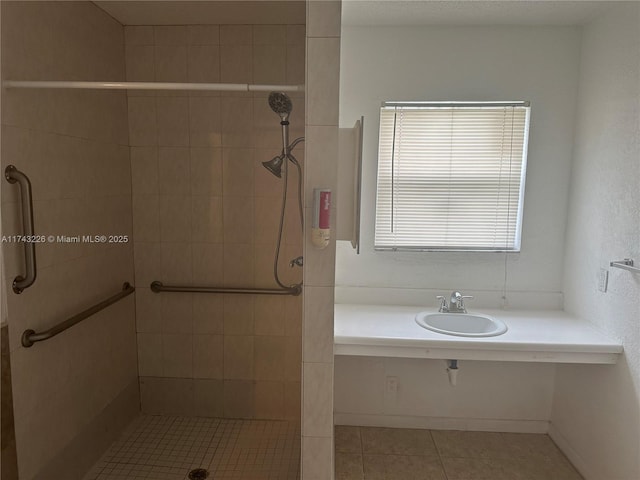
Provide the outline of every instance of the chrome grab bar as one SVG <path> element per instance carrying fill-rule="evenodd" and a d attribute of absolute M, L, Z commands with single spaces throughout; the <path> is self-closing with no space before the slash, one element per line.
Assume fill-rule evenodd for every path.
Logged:
<path fill-rule="evenodd" d="M 33 209 L 31 184 L 29 179 L 24 173 L 20 171 L 13 165 L 8 165 L 5 170 L 5 178 L 10 184 L 19 183 L 21 192 L 22 210 L 22 217 L 25 241 L 25 265 L 26 271 L 25 278 L 18 274 L 13 281 L 12 286 L 14 293 L 19 294 L 25 289 L 31 286 L 36 281 L 36 261 L 34 235 Z"/>
<path fill-rule="evenodd" d="M 73 316 L 51 328 L 43 332 L 37 333 L 33 330 L 25 330 L 22 335 L 22 346 L 28 348 L 32 346 L 35 342 L 43 341 L 49 339 L 75 325 L 123 298 L 129 295 L 135 291 L 135 287 L 131 286 L 127 281 L 122 286 L 122 291 L 115 295 Z"/>
<path fill-rule="evenodd" d="M 246 288 L 224 287 L 190 286 L 165 286 L 161 281 L 153 281 L 150 286 L 151 290 L 155 293 L 166 292 L 193 293 L 215 293 L 238 294 L 276 295 L 290 295 L 297 296 L 302 293 L 302 285 L 300 284 L 285 288 L 272 289 L 264 288 Z"/>

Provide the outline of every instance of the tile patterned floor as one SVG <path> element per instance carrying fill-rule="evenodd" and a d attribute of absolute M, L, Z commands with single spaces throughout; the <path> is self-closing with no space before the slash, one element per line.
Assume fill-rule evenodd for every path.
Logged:
<path fill-rule="evenodd" d="M 507 433 L 452 431 L 335 426 L 335 456 L 336 480 L 583 480 L 579 474 L 547 435 Z"/>
<path fill-rule="evenodd" d="M 188 480 L 188 472 L 195 468 L 204 468 L 210 471 L 209 480 L 298 480 L 300 459 L 300 430 L 298 425 L 285 421 L 244 420 L 143 415 L 134 421 L 83 480 Z"/>

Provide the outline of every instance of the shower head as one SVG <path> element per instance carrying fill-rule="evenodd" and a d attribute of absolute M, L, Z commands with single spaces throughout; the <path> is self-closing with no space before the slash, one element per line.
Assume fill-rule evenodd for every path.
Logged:
<path fill-rule="evenodd" d="M 292 110 L 292 103 L 289 97 L 285 93 L 281 92 L 271 92 L 268 99 L 269 104 L 271 109 L 280 116 L 282 121 L 287 121 L 288 117 Z"/>
<path fill-rule="evenodd" d="M 282 165 L 284 161 L 284 155 L 279 155 L 268 161 L 262 163 L 262 165 L 274 175 L 279 178 L 281 178 L 281 173 Z"/>

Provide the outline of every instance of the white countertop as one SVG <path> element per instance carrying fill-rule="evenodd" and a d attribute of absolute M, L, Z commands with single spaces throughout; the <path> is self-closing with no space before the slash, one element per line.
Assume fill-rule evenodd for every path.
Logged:
<path fill-rule="evenodd" d="M 477 360 L 569 363 L 592 363 L 615 364 L 623 348 L 621 344 L 610 339 L 598 331 L 589 323 L 564 312 L 543 310 L 517 311 L 482 309 L 469 309 L 469 313 L 487 314 L 501 320 L 507 324 L 509 330 L 501 336 L 475 338 L 452 336 L 431 331 L 419 326 L 415 321 L 415 315 L 422 311 L 438 312 L 433 308 L 375 305 L 335 304 L 334 351 L 335 355 L 346 355 Z"/>

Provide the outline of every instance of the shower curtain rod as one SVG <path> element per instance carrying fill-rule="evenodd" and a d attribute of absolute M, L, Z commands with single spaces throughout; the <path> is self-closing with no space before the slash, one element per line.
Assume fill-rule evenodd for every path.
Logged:
<path fill-rule="evenodd" d="M 283 85 L 216 83 L 181 83 L 159 82 L 101 82 L 79 81 L 23 81 L 7 80 L 2 82 L 3 87 L 8 88 L 60 89 L 96 89 L 119 90 L 182 90 L 205 91 L 242 91 L 255 92 L 259 91 L 264 92 L 278 91 L 285 92 L 304 92 L 304 85 Z"/>

